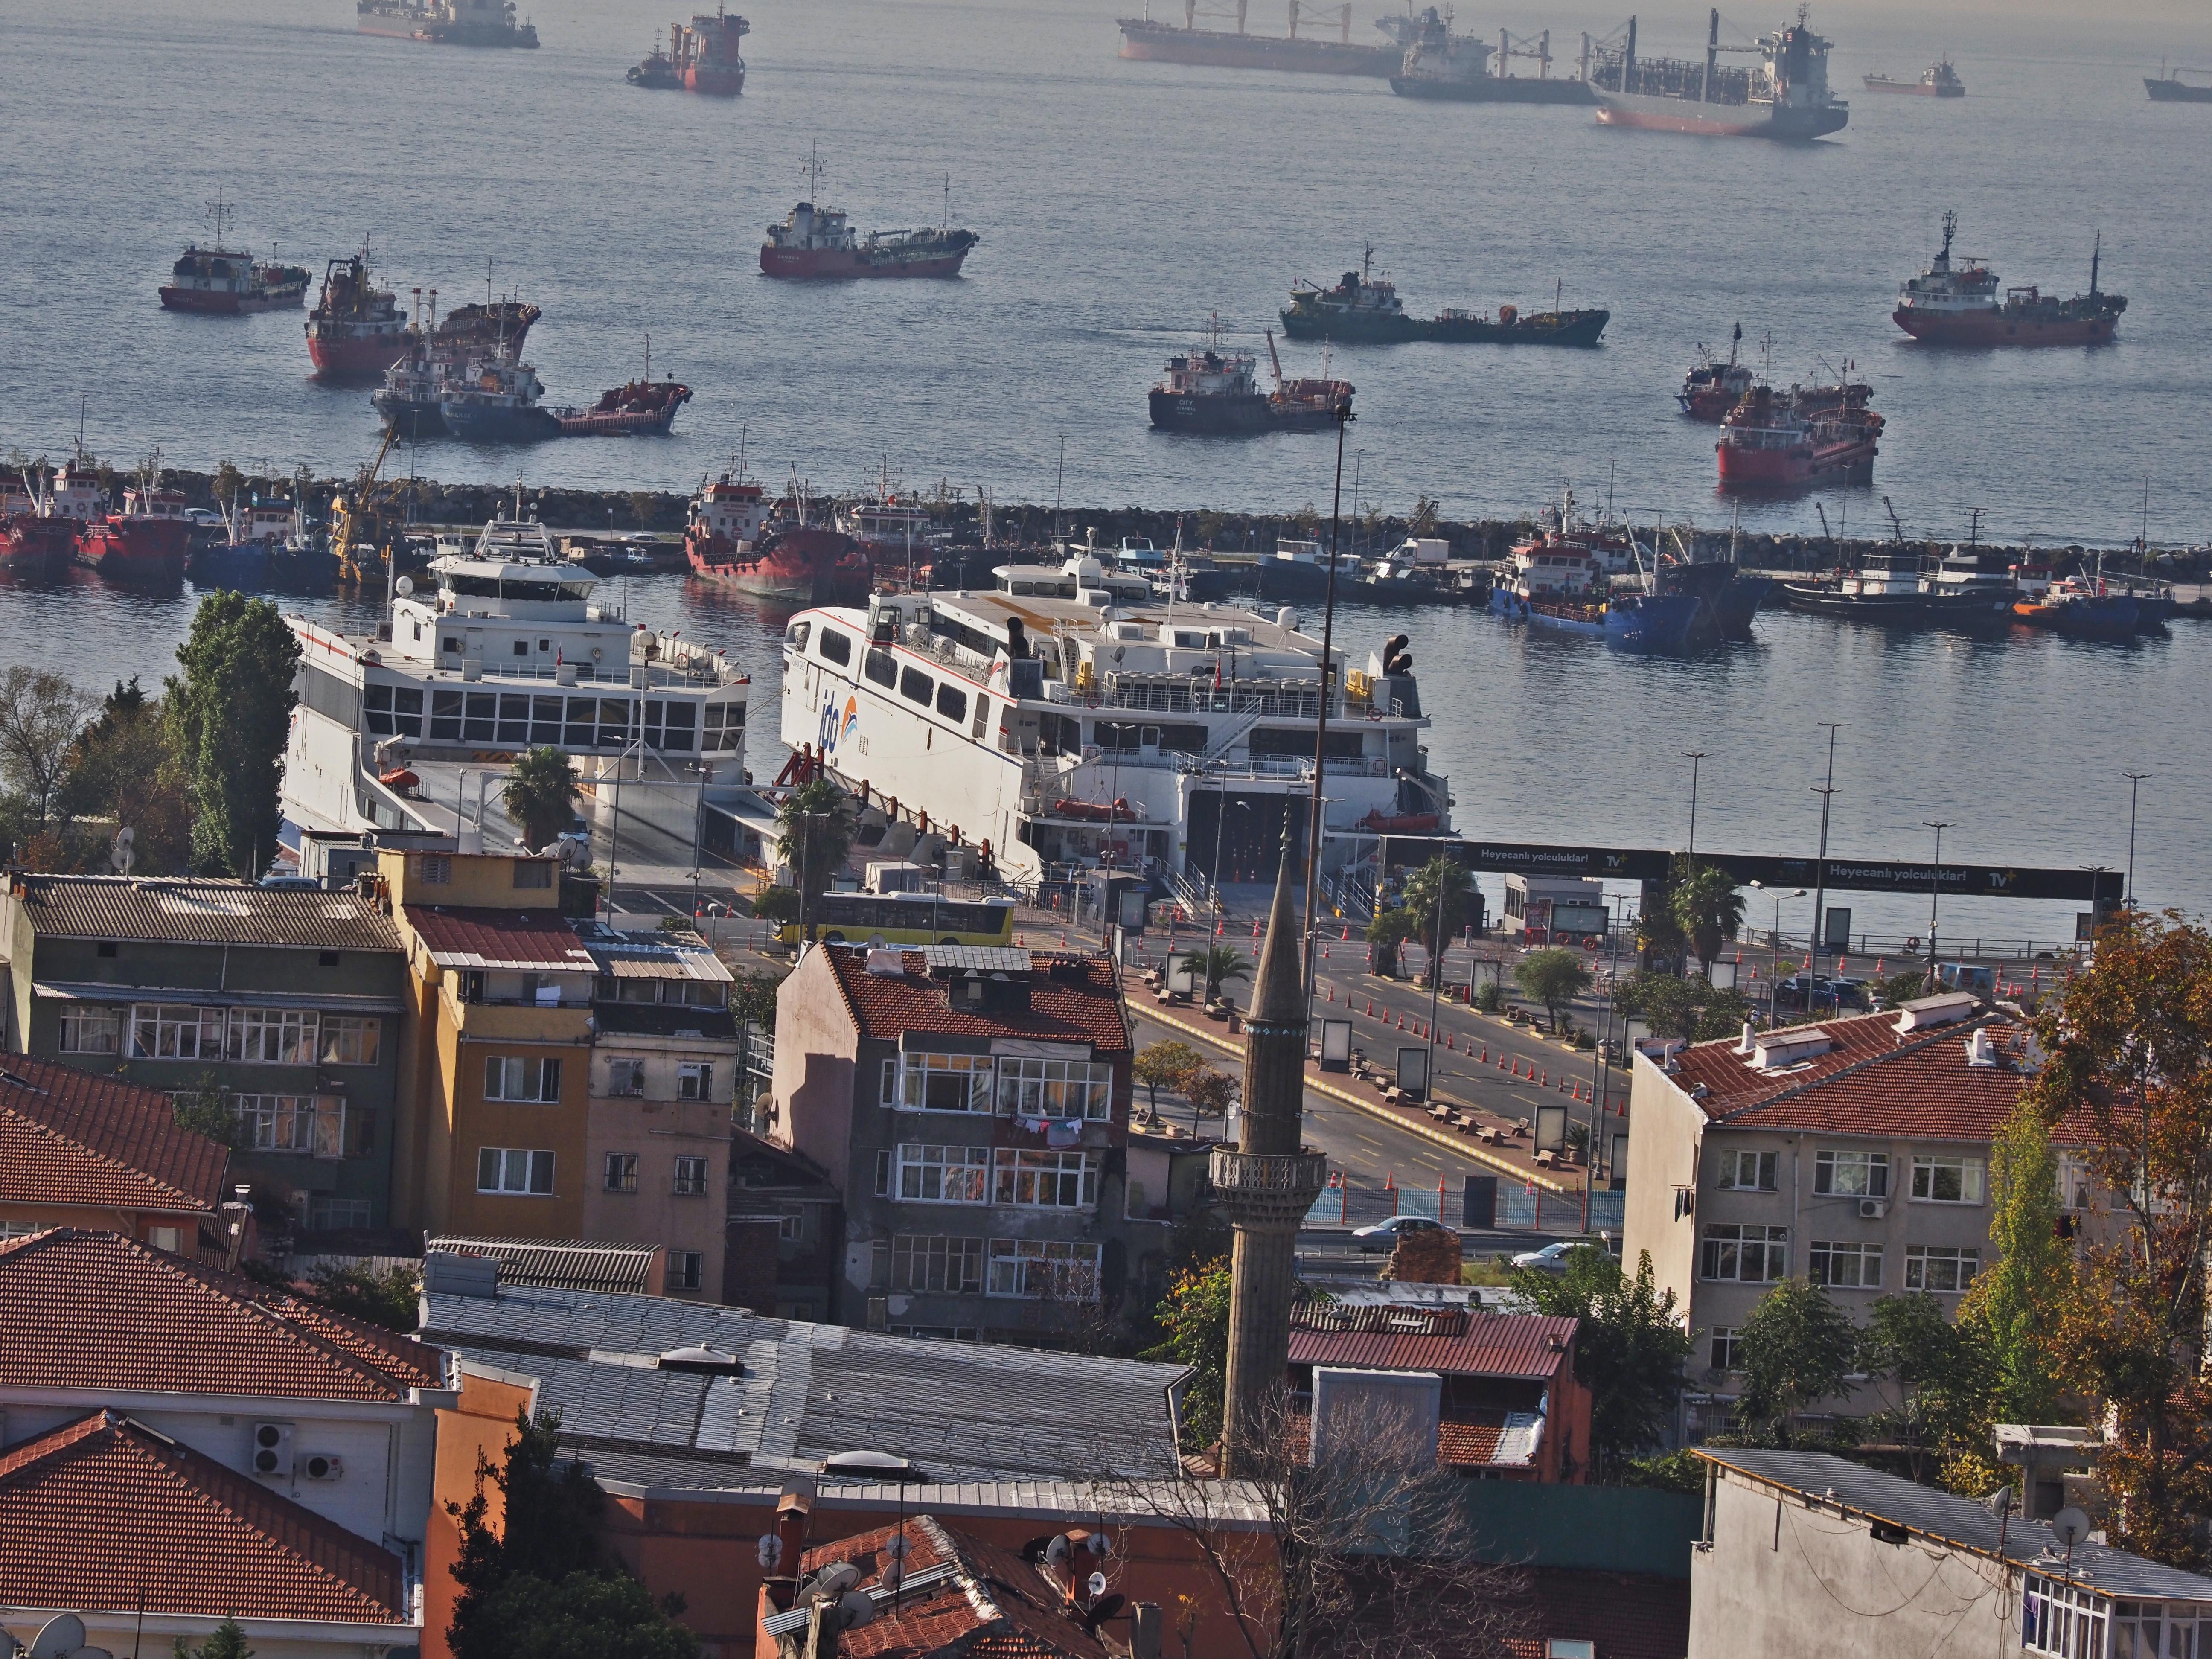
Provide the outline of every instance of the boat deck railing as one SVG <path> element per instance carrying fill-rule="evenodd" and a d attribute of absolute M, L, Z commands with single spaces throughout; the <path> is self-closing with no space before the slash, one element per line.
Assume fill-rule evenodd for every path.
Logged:
<path fill-rule="evenodd" d="M 680 690 L 708 691 L 748 683 L 748 678 L 728 665 L 712 672 L 689 672 L 658 664 L 564 664 L 557 665 L 469 659 L 461 669 L 440 666 L 422 676 L 426 682 L 495 685 L 520 683 L 545 685 L 609 687 L 629 690 Z M 386 666 L 404 670 L 409 665 L 389 663 Z"/>

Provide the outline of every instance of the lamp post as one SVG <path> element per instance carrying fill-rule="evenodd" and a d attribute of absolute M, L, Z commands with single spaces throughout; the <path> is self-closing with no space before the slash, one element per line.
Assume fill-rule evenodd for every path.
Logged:
<path fill-rule="evenodd" d="M 1936 836 L 1935 869 L 1931 878 L 1931 903 L 1928 941 L 1928 968 L 1923 994 L 1932 993 L 1936 974 L 1937 945 L 1936 933 L 1938 898 L 1940 894 L 1942 835 L 1944 830 L 1953 826 L 1953 821 L 1923 821 L 1923 826 L 1933 829 Z"/>
<path fill-rule="evenodd" d="M 1699 768 L 1702 759 L 1707 757 L 1708 751 L 1682 751 L 1683 757 L 1692 760 L 1692 788 L 1691 803 L 1688 836 L 1687 858 L 1693 870 L 1695 862 L 1695 829 L 1698 801 Z"/>
<path fill-rule="evenodd" d="M 2130 828 L 2127 871 L 2123 902 L 2125 909 L 2130 913 L 2135 912 L 2136 902 L 2133 884 L 2137 816 L 2137 798 L 2140 782 L 2154 775 L 2127 773 L 2124 775 L 2130 783 Z"/>
<path fill-rule="evenodd" d="M 1353 417 L 1348 399 L 1337 403 L 1334 410 L 1337 437 L 1329 551 L 1324 605 L 1324 621 L 1316 726 L 1314 775 L 1310 798 L 1302 939 L 1306 997 L 1310 1006 L 1315 985 L 1316 953 L 1314 931 L 1322 830 L 1324 775 L 1329 699 L 1333 684 L 1333 632 L 1341 499 L 1342 465 L 1346 429 Z"/>
<path fill-rule="evenodd" d="M 1826 772 L 1825 784 L 1811 791 L 1821 796 L 1822 802 L 1811 943 L 1808 963 L 1816 978 L 1824 926 L 1825 866 L 1832 793 L 1833 758 L 1838 732 L 1842 728 L 1842 723 L 1820 722 L 1830 732 Z M 1812 987 L 1808 987 L 1808 1012 L 1812 1006 Z"/>
<path fill-rule="evenodd" d="M 1771 955 L 1769 993 L 1770 998 L 1769 1020 L 1771 1024 L 1777 1017 L 1780 958 L 1779 927 L 1779 909 L 1784 896 L 1779 890 L 1767 890 L 1762 881 L 1755 879 L 1749 884 L 1753 888 L 1770 893 L 1773 902 L 1772 925 L 1770 933 L 1770 948 Z M 1805 896 L 1806 890 L 1798 887 L 1789 894 L 1790 897 Z"/>

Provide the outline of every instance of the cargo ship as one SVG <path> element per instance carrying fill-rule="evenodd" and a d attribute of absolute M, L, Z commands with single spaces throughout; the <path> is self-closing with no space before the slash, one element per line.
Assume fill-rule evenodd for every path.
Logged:
<path fill-rule="evenodd" d="M 108 578 L 149 584 L 174 583 L 183 577 L 190 534 L 184 493 L 161 486 L 160 460 L 157 455 L 125 491 L 122 509 L 92 517 L 77 530 L 76 561 Z"/>
<path fill-rule="evenodd" d="M 1385 343 L 1419 340 L 1453 343 L 1528 343 L 1587 347 L 1598 344 L 1610 316 L 1605 309 L 1562 310 L 1557 304 L 1547 312 L 1523 313 L 1512 304 L 1500 305 L 1495 317 L 1448 307 L 1431 319 L 1408 315 L 1392 282 L 1370 276 L 1372 247 L 1365 251 L 1360 271 L 1346 271 L 1335 285 L 1326 289 L 1302 281 L 1292 287 L 1289 305 L 1279 313 L 1287 337 L 1353 343 Z"/>
<path fill-rule="evenodd" d="M 1917 80 L 1911 82 L 1870 73 L 1863 77 L 1864 88 L 1869 92 L 1952 99 L 1966 97 L 1966 88 L 1947 56 L 1923 71 Z"/>
<path fill-rule="evenodd" d="M 1253 354 L 1221 349 L 1218 317 L 1213 322 L 1212 343 L 1170 358 L 1165 378 L 1150 391 L 1149 410 L 1152 426 L 1161 431 L 1209 435 L 1247 435 L 1270 432 L 1322 430 L 1334 425 L 1339 407 L 1348 407 L 1355 388 L 1349 382 L 1327 378 L 1285 380 L 1269 331 L 1267 340 L 1275 384 L 1273 392 L 1261 392 L 1256 380 L 1256 358 Z"/>
<path fill-rule="evenodd" d="M 81 452 L 77 459 L 50 472 L 41 466 L 35 480 L 27 470 L 20 472 L 21 488 L 11 483 L 0 485 L 0 560 L 13 569 L 45 575 L 73 561 L 80 530 L 101 516 L 105 499 Z"/>
<path fill-rule="evenodd" d="M 318 374 L 332 379 L 380 376 L 407 353 L 407 323 L 392 293 L 373 286 L 366 246 L 357 254 L 329 261 L 317 303 L 306 321 L 307 347 Z"/>
<path fill-rule="evenodd" d="M 791 605 L 864 603 L 872 584 L 872 567 L 860 543 L 836 529 L 807 524 L 803 495 L 795 488 L 781 524 L 775 520 L 762 484 L 742 477 L 735 469 L 705 486 L 691 503 L 684 544 L 687 561 L 695 574 L 772 603 Z"/>
<path fill-rule="evenodd" d="M 1246 0 L 1235 0 L 1235 31 L 1205 30 L 1196 27 L 1196 0 L 1186 0 L 1184 24 L 1178 26 L 1144 17 L 1116 20 L 1124 41 L 1119 55 L 1125 59 L 1167 62 L 1196 65 L 1389 77 L 1401 71 L 1405 49 L 1396 42 L 1372 46 L 1350 42 L 1350 4 L 1328 8 L 1327 19 L 1338 24 L 1339 40 L 1298 35 L 1304 9 L 1300 0 L 1291 0 L 1287 39 L 1246 33 Z"/>
<path fill-rule="evenodd" d="M 719 6 L 716 15 L 695 14 L 689 25 L 671 24 L 669 57 L 675 83 L 682 89 L 707 95 L 735 96 L 742 92 L 747 68 L 739 49 L 741 39 L 750 31 L 749 21 Z"/>
<path fill-rule="evenodd" d="M 1407 23 L 1403 60 L 1389 79 L 1393 92 L 1401 96 L 1432 100 L 1588 105 L 1594 101 L 1588 84 L 1577 78 L 1549 76 L 1548 31 L 1540 53 L 1545 72 L 1533 77 L 1505 74 L 1503 56 L 1496 72 L 1490 66 L 1491 47 L 1475 37 L 1452 33 L 1449 19 L 1430 6 L 1417 19 L 1391 21 Z"/>
<path fill-rule="evenodd" d="M 785 279 L 956 278 L 979 238 L 973 231 L 949 226 L 949 187 L 947 220 L 941 227 L 872 232 L 862 239 L 850 226 L 844 211 L 818 204 L 819 161 L 809 157 L 809 198 L 798 203 L 782 222 L 767 227 L 767 238 L 759 251 L 759 265 L 763 275 Z"/>
<path fill-rule="evenodd" d="M 235 315 L 302 306 L 311 274 L 305 267 L 283 265 L 273 254 L 268 263 L 257 262 L 249 252 L 225 248 L 223 238 L 231 211 L 219 194 L 208 209 L 215 230 L 214 246 L 204 249 L 194 243 L 173 263 L 169 282 L 159 289 L 159 298 L 165 309 L 199 313 Z"/>
<path fill-rule="evenodd" d="M 533 23 L 517 21 L 514 0 L 356 0 L 357 26 L 361 33 L 386 37 L 461 46 L 534 49 L 540 44 Z"/>
<path fill-rule="evenodd" d="M 2151 101 L 2167 101 L 2212 103 L 2212 85 L 2193 85 L 2181 81 L 2180 76 L 2185 74 L 2212 76 L 2212 70 L 2176 68 L 2169 72 L 2162 60 L 2159 76 L 2143 78 L 2147 94 Z"/>
<path fill-rule="evenodd" d="M 666 434 L 678 410 L 693 397 L 690 388 L 668 379 L 655 383 L 647 379 L 630 382 L 603 392 L 594 404 L 587 408 L 563 408 L 548 411 L 559 434 L 567 436 Z"/>
<path fill-rule="evenodd" d="M 1848 105 L 1830 93 L 1826 58 L 1832 43 L 1809 30 L 1802 11 L 1798 21 L 1761 37 L 1754 48 L 1722 47 L 1717 8 L 1711 12 L 1708 44 L 1702 61 L 1638 58 L 1638 19 L 1631 15 L 1622 45 L 1598 52 L 1589 77 L 1601 124 L 1711 136 L 1753 137 L 1787 141 L 1811 140 L 1840 131 L 1848 121 Z M 1721 52 L 1755 51 L 1762 61 L 1753 67 L 1735 68 L 1719 64 Z"/>
<path fill-rule="evenodd" d="M 2102 293 L 2100 289 L 2101 235 L 2094 241 L 2088 293 L 2064 301 L 2044 295 L 2034 286 L 2008 289 L 2002 303 L 1997 299 L 1997 278 L 1980 258 L 1961 255 L 1955 265 L 1951 252 L 1956 226 L 1955 212 L 1945 211 L 1942 247 L 1929 266 L 1903 284 L 1893 321 L 1917 340 L 1934 345 L 1977 347 L 2070 345 L 2109 343 L 2129 302 L 2124 296 Z"/>
<path fill-rule="evenodd" d="M 1820 392 L 1801 398 L 1796 389 L 1778 392 L 1770 386 L 1756 385 L 1723 420 L 1721 435 L 1716 446 L 1719 485 L 1723 490 L 1768 493 L 1801 492 L 1831 484 L 1869 483 L 1883 421 L 1861 398 L 1830 397 Z"/>

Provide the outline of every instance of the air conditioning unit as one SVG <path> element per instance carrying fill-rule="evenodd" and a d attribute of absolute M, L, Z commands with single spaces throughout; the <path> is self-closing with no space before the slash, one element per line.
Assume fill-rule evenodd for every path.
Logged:
<path fill-rule="evenodd" d="M 294 1429 L 290 1423 L 258 1422 L 252 1425 L 251 1444 L 251 1472 L 258 1477 L 268 1479 L 290 1478 L 295 1465 L 291 1448 Z"/>
<path fill-rule="evenodd" d="M 1864 1198 L 1858 1200 L 1857 1213 L 1861 1219 L 1880 1219 L 1885 1217 L 1887 1206 L 1886 1200 L 1876 1198 Z"/>
<path fill-rule="evenodd" d="M 311 1481 L 325 1482 L 341 1480 L 344 1472 L 342 1458 L 330 1453 L 308 1453 L 299 1456 L 296 1464 L 296 1473 L 301 1479 Z"/>

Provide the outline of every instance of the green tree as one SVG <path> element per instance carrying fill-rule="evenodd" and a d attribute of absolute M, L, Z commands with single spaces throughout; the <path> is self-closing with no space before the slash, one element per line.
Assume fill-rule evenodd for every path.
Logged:
<path fill-rule="evenodd" d="M 501 790 L 501 803 L 511 821 L 520 830 L 523 847 L 532 854 L 541 853 L 574 822 L 580 791 L 571 757 L 556 748 L 544 746 L 526 750 L 515 762 Z"/>
<path fill-rule="evenodd" d="M 1231 1278 L 1229 1260 L 1222 1257 L 1182 1273 L 1170 1283 L 1156 1318 L 1168 1339 L 1144 1358 L 1182 1364 L 1192 1369 L 1182 1400 L 1184 1444 L 1194 1449 L 1212 1445 L 1220 1435 L 1224 1400 Z"/>
<path fill-rule="evenodd" d="M 173 1094 L 173 1112 L 176 1124 L 185 1130 L 227 1146 L 235 1146 L 239 1121 L 218 1074 L 211 1070 L 202 1073 L 192 1090 Z"/>
<path fill-rule="evenodd" d="M 2032 1423 L 2049 1421 L 2060 1391 L 2055 1355 L 2062 1313 L 2076 1293 L 2075 1262 L 2069 1241 L 2062 1237 L 2057 1162 L 2041 1107 L 2024 1094 L 1992 1143 L 1990 1182 L 1991 1241 L 1996 1258 L 1973 1283 L 1960 1305 L 1960 1323 L 1978 1333 L 1992 1370 L 1993 1412 L 1996 1420 Z"/>
<path fill-rule="evenodd" d="M 1404 944 L 1416 936 L 1419 923 L 1413 910 L 1401 907 L 1377 909 L 1366 927 L 1364 937 L 1372 948 L 1373 972 L 1384 978 L 1395 977 L 1398 971 L 1401 951 Z"/>
<path fill-rule="evenodd" d="M 1648 969 L 1653 957 L 1671 960 L 1680 957 L 1689 947 L 1688 938 L 1676 918 L 1669 891 L 1662 889 L 1655 902 L 1638 915 L 1635 927 L 1635 935 L 1642 965 Z"/>
<path fill-rule="evenodd" d="M 818 777 L 795 788 L 786 798 L 777 811 L 780 856 L 793 870 L 801 901 L 799 920 L 806 921 L 805 938 L 814 937 L 814 923 L 806 920 L 814 899 L 828 890 L 835 876 L 846 867 L 856 830 L 851 799 L 827 778 Z"/>
<path fill-rule="evenodd" d="M 1441 937 L 1447 944 L 1458 933 L 1471 913 L 1474 894 L 1472 878 L 1466 866 L 1455 859 L 1440 855 L 1418 868 L 1404 883 L 1403 896 L 1405 908 L 1412 913 L 1417 927 L 1413 938 L 1426 946 L 1439 938 L 1439 911 L 1441 908 Z"/>
<path fill-rule="evenodd" d="M 36 833 L 47 829 L 57 795 L 62 788 L 70 754 L 88 709 L 89 701 L 61 674 L 17 665 L 0 674 L 0 776 L 22 796 Z"/>
<path fill-rule="evenodd" d="M 1749 1425 L 1788 1447 L 1791 1417 L 1816 1402 L 1842 1393 L 1854 1368 L 1859 1336 L 1847 1314 L 1820 1288 L 1801 1278 L 1782 1281 L 1753 1307 L 1739 1332 L 1739 1366 L 1745 1382 L 1741 1407 Z"/>
<path fill-rule="evenodd" d="M 1250 977 L 1253 963 L 1232 946 L 1224 943 L 1212 943 L 1191 947 L 1181 959 L 1181 964 L 1204 985 L 1204 1000 L 1209 1003 L 1218 1000 L 1225 983 Z"/>
<path fill-rule="evenodd" d="M 176 652 L 185 675 L 165 682 L 164 704 L 193 807 L 191 848 L 194 868 L 252 878 L 276 850 L 283 756 L 297 699 L 292 687 L 300 657 L 298 644 L 274 603 L 224 590 L 203 597 L 186 641 Z"/>
<path fill-rule="evenodd" d="M 1555 1031 L 1559 1027 L 1561 1009 L 1589 988 L 1592 977 L 1577 953 L 1565 947 L 1548 946 L 1530 951 L 1515 966 L 1514 977 L 1521 993 L 1545 1007 Z"/>
<path fill-rule="evenodd" d="M 1735 882 L 1723 872 L 1710 865 L 1690 864 L 1686 859 L 1678 869 L 1668 896 L 1678 930 L 1687 941 L 1708 981 L 1724 940 L 1735 936 L 1742 923 L 1746 902 Z"/>
<path fill-rule="evenodd" d="M 755 918 L 779 925 L 798 920 L 803 909 L 802 901 L 797 889 L 779 885 L 770 885 L 761 890 L 751 900 L 751 912 Z"/>
<path fill-rule="evenodd" d="M 1196 1116 L 1224 1118 L 1231 1106 L 1234 1104 L 1241 1085 L 1234 1076 L 1203 1065 L 1191 1074 L 1184 1085 L 1186 1095 Z"/>
<path fill-rule="evenodd" d="M 412 1334 L 419 1324 L 420 1273 L 404 1265 L 379 1270 L 361 1262 L 320 1265 L 310 1280 L 312 1297 L 336 1311 L 397 1333 Z"/>
<path fill-rule="evenodd" d="M 1899 1404 L 1877 1415 L 1881 1428 L 1906 1449 L 1911 1479 L 1923 1480 L 1929 1460 L 1951 1448 L 1979 1442 L 1990 1416 L 1990 1358 L 1981 1328 L 1964 1320 L 1954 1325 L 1938 1297 L 1921 1291 L 1881 1297 L 1872 1304 L 1869 1326 L 1860 1338 L 1859 1366 L 1869 1376 L 1893 1382 Z"/>
<path fill-rule="evenodd" d="M 739 1022 L 773 1030 L 776 1020 L 778 991 L 787 975 L 768 970 L 734 974 L 729 998 L 730 1010 Z"/>
<path fill-rule="evenodd" d="M 1693 1344 L 1672 1290 L 1658 1291 L 1649 1253 L 1641 1254 L 1633 1278 L 1604 1248 L 1583 1245 L 1569 1252 L 1564 1273 L 1519 1267 L 1510 1273 L 1513 1292 L 1533 1313 L 1578 1319 L 1575 1375 L 1592 1393 L 1590 1462 L 1599 1480 L 1614 1481 L 1624 1478 L 1632 1458 L 1663 1441 L 1672 1424 Z"/>
<path fill-rule="evenodd" d="M 181 1635 L 173 1638 L 173 1659 L 252 1659 L 254 1650 L 247 1645 L 243 1630 L 234 1618 L 227 1616 L 210 1634 L 207 1641 L 197 1647 L 189 1646 Z"/>
<path fill-rule="evenodd" d="M 1133 1079 L 1148 1090 L 1151 1116 L 1158 1116 L 1158 1094 L 1162 1087 L 1180 1091 L 1205 1064 L 1202 1056 L 1190 1045 L 1176 1039 L 1152 1043 L 1138 1052 L 1133 1064 Z"/>
<path fill-rule="evenodd" d="M 1878 1000 L 1881 1005 L 1893 1007 L 1922 996 L 1926 975 L 1919 969 L 1905 971 L 1875 980 L 1869 988 L 1871 997 Z"/>
<path fill-rule="evenodd" d="M 695 1638 L 669 1617 L 683 1610 L 682 1598 L 670 1597 L 665 1607 L 657 1607 L 645 1585 L 623 1573 L 576 1573 L 552 1584 L 526 1575 L 506 1581 L 483 1599 L 477 1620 L 483 1627 L 501 1632 L 496 1651 L 504 1659 L 696 1659 L 700 1650 Z"/>
<path fill-rule="evenodd" d="M 1619 1000 L 1623 1008 L 1644 1018 L 1655 1035 L 1691 1042 L 1708 1041 L 1739 1034 L 1743 1021 L 1754 1012 L 1741 993 L 1731 988 L 1717 989 L 1701 977 L 1681 978 L 1669 974 L 1641 971 L 1630 975 L 1621 985 Z"/>
<path fill-rule="evenodd" d="M 191 809 L 186 781 L 173 745 L 161 702 L 146 696 L 135 676 L 128 684 L 119 681 L 73 747 L 59 809 L 68 815 L 106 819 L 133 830 L 134 870 L 138 874 L 168 874 L 188 867 L 191 855 Z M 107 866 L 94 854 L 94 868 L 103 872 Z"/>

